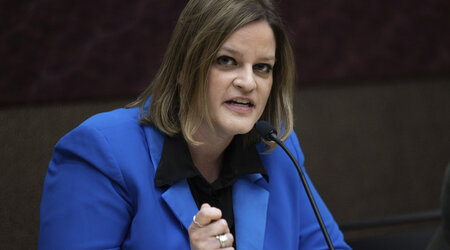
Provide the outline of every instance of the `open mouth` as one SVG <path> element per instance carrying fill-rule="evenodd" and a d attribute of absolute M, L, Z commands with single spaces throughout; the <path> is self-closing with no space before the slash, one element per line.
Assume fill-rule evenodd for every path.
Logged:
<path fill-rule="evenodd" d="M 255 105 L 250 101 L 245 99 L 237 98 L 235 99 L 233 99 L 225 102 L 228 104 L 236 105 L 241 106 L 248 107 L 252 107 Z"/>

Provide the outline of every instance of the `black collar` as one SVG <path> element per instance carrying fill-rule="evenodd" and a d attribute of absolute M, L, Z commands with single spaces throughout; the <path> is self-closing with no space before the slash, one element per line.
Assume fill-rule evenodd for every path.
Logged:
<path fill-rule="evenodd" d="M 160 161 L 155 174 L 155 186 L 160 187 L 170 185 L 183 179 L 186 179 L 201 175 L 195 166 L 193 162 L 186 142 L 180 134 L 173 137 L 165 136 L 164 144 Z M 255 146 L 244 147 L 236 135 L 233 140 L 224 152 L 223 163 L 223 168 L 218 179 L 212 183 L 213 187 L 220 188 L 228 185 L 232 185 L 240 175 L 245 175 L 259 173 L 269 182 L 269 179 L 266 171 L 264 168 Z"/>

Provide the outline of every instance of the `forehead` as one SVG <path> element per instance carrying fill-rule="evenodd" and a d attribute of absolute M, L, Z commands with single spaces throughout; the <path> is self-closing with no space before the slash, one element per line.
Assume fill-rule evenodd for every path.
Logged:
<path fill-rule="evenodd" d="M 270 58 L 275 56 L 275 52 L 276 46 L 275 38 L 272 29 L 266 21 L 256 21 L 243 26 L 238 29 L 231 34 L 224 42 L 220 49 L 221 51 L 225 51 L 232 52 L 239 54 L 248 53 L 256 53 L 260 56 L 266 57 Z"/>

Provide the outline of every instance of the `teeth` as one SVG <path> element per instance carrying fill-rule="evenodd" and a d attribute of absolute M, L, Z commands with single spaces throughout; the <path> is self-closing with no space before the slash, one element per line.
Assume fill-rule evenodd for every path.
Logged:
<path fill-rule="evenodd" d="M 236 102 L 242 104 L 249 104 L 251 103 L 247 100 L 239 98 L 235 98 L 237 99 L 234 99 L 231 101 Z"/>

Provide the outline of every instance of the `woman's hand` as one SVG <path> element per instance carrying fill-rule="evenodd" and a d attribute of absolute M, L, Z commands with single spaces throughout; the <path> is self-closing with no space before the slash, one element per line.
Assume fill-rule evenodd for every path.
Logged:
<path fill-rule="evenodd" d="M 195 216 L 193 221 L 189 227 L 188 230 L 190 240 L 191 250 L 199 250 L 222 249 L 232 250 L 235 248 L 232 247 L 234 239 L 232 234 L 231 234 L 227 223 L 225 219 L 221 219 L 222 213 L 219 208 L 212 207 L 208 204 L 204 203 L 201 207 L 199 212 Z M 218 236 L 225 235 L 225 237 L 222 236 L 222 243 Z"/>

